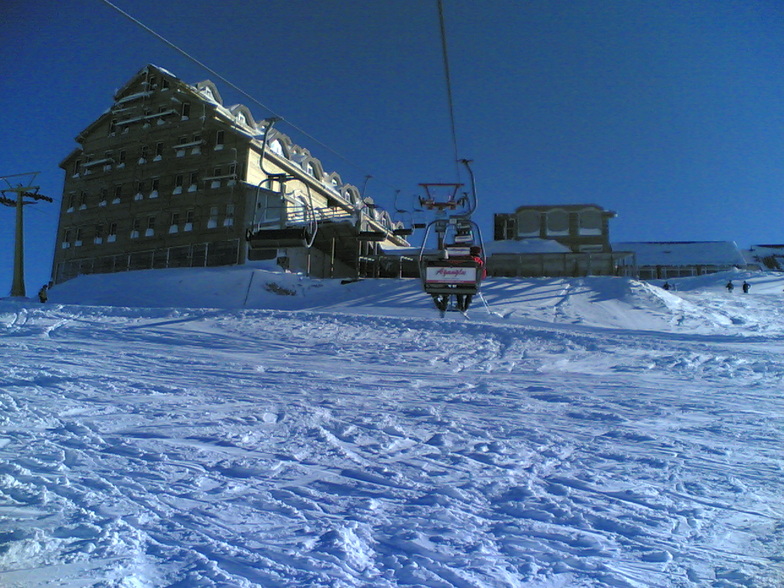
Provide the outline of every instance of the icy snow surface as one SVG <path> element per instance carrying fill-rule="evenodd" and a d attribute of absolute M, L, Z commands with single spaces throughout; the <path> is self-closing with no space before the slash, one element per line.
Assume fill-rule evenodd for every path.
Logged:
<path fill-rule="evenodd" d="M 734 274 L 672 281 L 677 292 L 622 278 L 487 280 L 485 294 L 491 313 L 476 300 L 468 319 L 454 312 L 441 319 L 415 281 L 318 281 L 246 267 L 196 270 L 166 270 L 82 277 L 54 288 L 46 305 L 24 300 L 0 300 L 0 585 L 5 587 L 400 586 L 467 587 L 776 587 L 784 585 L 784 488 L 783 425 L 784 275 Z M 751 293 L 728 293 L 723 287 L 728 278 L 751 281 Z"/>

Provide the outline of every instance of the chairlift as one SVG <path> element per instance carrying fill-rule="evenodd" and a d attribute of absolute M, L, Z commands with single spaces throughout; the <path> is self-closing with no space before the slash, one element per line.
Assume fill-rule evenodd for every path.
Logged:
<path fill-rule="evenodd" d="M 444 311 L 451 296 L 458 298 L 480 294 L 481 284 L 485 262 L 483 242 L 480 228 L 470 217 L 476 208 L 476 193 L 472 175 L 472 194 L 456 199 L 456 194 L 463 184 L 422 184 L 426 195 L 418 200 L 423 208 L 435 212 L 436 218 L 427 225 L 420 250 L 419 259 L 420 275 L 425 293 L 430 294 L 439 310 Z M 437 247 L 435 251 L 427 249 L 428 240 L 433 232 L 437 240 Z M 468 160 L 462 160 L 469 171 Z"/>

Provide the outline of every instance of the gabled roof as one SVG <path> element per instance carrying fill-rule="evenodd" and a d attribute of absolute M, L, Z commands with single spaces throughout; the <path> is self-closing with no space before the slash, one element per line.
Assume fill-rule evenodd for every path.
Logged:
<path fill-rule="evenodd" d="M 691 266 L 704 265 L 727 266 L 746 266 L 746 261 L 734 241 L 708 241 L 700 242 L 694 241 L 692 242 L 621 242 L 611 244 L 614 250 L 632 251 L 636 254 L 637 264 L 641 266 Z"/>

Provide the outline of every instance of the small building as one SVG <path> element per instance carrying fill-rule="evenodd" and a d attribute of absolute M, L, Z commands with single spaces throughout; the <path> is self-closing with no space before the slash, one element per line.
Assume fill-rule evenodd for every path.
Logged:
<path fill-rule="evenodd" d="M 764 244 L 762 245 L 754 245 L 744 252 L 748 265 L 759 269 L 763 269 L 775 271 L 784 271 L 784 244 Z"/>
<path fill-rule="evenodd" d="M 616 217 L 616 212 L 606 210 L 594 204 L 576 204 L 572 205 L 546 205 L 520 206 L 512 213 L 499 213 L 494 215 L 494 241 L 532 239 L 553 240 L 565 246 L 574 253 L 589 252 L 602 252 L 607 253 L 612 251 L 609 235 L 609 220 Z"/>
<path fill-rule="evenodd" d="M 635 275 L 634 255 L 627 251 L 614 252 L 610 244 L 609 220 L 617 215 L 594 204 L 577 204 L 573 205 L 542 205 L 518 207 L 513 213 L 498 213 L 494 215 L 494 241 L 486 245 L 487 269 L 489 275 L 501 277 L 574 277 L 590 275 Z"/>
<path fill-rule="evenodd" d="M 256 121 L 248 108 L 242 105 L 225 106 L 217 87 L 209 80 L 190 85 L 164 69 L 148 64 L 115 93 L 113 104 L 75 138 L 79 145 L 59 165 L 66 171 L 52 274 L 56 284 L 84 273 L 102 273 L 143 269 L 241 264 L 254 259 L 277 259 L 281 266 L 317 277 L 354 277 L 360 274 L 363 262 L 382 243 L 404 246 L 408 243 L 395 232 L 398 228 L 387 212 L 377 207 L 354 186 L 344 182 L 336 172 L 327 173 L 318 159 L 273 127 L 273 119 Z"/>
<path fill-rule="evenodd" d="M 743 269 L 747 267 L 747 262 L 735 243 L 730 241 L 693 242 L 625 242 L 615 243 L 614 247 L 634 252 L 636 259 L 640 279 L 649 280 L 695 276 L 731 270 L 736 268 Z"/>

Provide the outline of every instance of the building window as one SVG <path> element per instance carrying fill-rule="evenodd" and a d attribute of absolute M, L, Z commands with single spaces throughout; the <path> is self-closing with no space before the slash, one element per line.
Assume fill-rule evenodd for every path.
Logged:
<path fill-rule="evenodd" d="M 192 231 L 193 229 L 195 212 L 190 208 L 186 213 L 185 225 L 183 231 Z"/>
<path fill-rule="evenodd" d="M 87 208 L 87 193 L 83 191 L 80 193 L 79 208 L 81 210 L 83 210 Z"/>
<path fill-rule="evenodd" d="M 159 195 L 159 178 L 154 178 L 151 182 L 151 192 L 149 198 L 154 199 L 152 198 L 157 198 Z"/>
<path fill-rule="evenodd" d="M 125 150 L 121 150 L 118 155 L 118 163 L 117 167 L 122 169 L 125 165 L 126 159 L 126 152 Z"/>
<path fill-rule="evenodd" d="M 222 150 L 224 147 L 224 142 L 225 134 L 224 130 L 218 130 L 216 133 L 215 150 Z"/>
<path fill-rule="evenodd" d="M 598 236 L 602 234 L 603 224 L 602 213 L 598 210 L 584 210 L 579 213 L 579 234 L 581 235 Z"/>
<path fill-rule="evenodd" d="M 177 174 L 175 177 L 175 185 L 172 194 L 176 195 L 182 193 L 184 178 L 182 174 Z"/>
<path fill-rule="evenodd" d="M 161 90 L 163 91 L 168 90 L 170 86 L 169 81 L 168 79 L 164 78 L 162 78 L 161 85 Z"/>
<path fill-rule="evenodd" d="M 64 229 L 61 244 L 61 248 L 64 249 L 70 248 L 71 244 L 71 233 L 70 229 Z"/>
<path fill-rule="evenodd" d="M 149 216 L 148 219 L 147 224 L 147 228 L 145 232 L 145 236 L 148 237 L 154 236 L 155 232 L 155 216 Z"/>
<path fill-rule="evenodd" d="M 138 162 L 140 164 L 145 164 L 147 160 L 148 152 L 148 148 L 146 145 L 142 145 L 140 149 L 140 156 Z"/>
<path fill-rule="evenodd" d="M 224 219 L 223 225 L 227 227 L 233 226 L 234 222 L 234 210 L 235 206 L 232 202 L 226 205 L 226 215 Z"/>
<path fill-rule="evenodd" d="M 182 105 L 181 111 L 181 115 L 182 119 L 186 120 L 189 119 L 190 115 L 191 107 L 190 103 L 184 102 Z"/>
<path fill-rule="evenodd" d="M 218 206 L 214 206 L 210 208 L 210 214 L 207 225 L 207 229 L 217 228 L 218 224 Z"/>
<path fill-rule="evenodd" d="M 547 216 L 547 236 L 569 236 L 569 214 L 564 210 L 557 210 L 548 211 Z"/>
<path fill-rule="evenodd" d="M 68 197 L 68 205 L 66 211 L 67 212 L 73 212 L 75 208 L 76 202 L 76 194 L 74 193 L 70 193 Z"/>
<path fill-rule="evenodd" d="M 112 204 L 118 204 L 121 202 L 122 194 L 122 186 L 116 186 L 114 190 L 114 197 L 112 201 Z"/>
<path fill-rule="evenodd" d="M 106 188 L 101 188 L 100 193 L 100 197 L 99 206 L 103 207 L 107 205 L 108 197 L 108 189 Z"/>
<path fill-rule="evenodd" d="M 115 136 L 116 132 L 116 119 L 112 119 L 110 122 L 109 129 L 109 135 L 111 136 Z"/>
<path fill-rule="evenodd" d="M 159 161 L 161 160 L 163 155 L 164 143 L 162 142 L 157 142 L 156 145 L 155 156 L 154 161 Z"/>
<path fill-rule="evenodd" d="M 221 184 L 221 180 L 220 180 L 222 172 L 222 168 L 216 167 L 214 169 L 213 176 L 210 187 L 213 189 L 220 188 Z"/>
<path fill-rule="evenodd" d="M 138 219 L 134 219 L 132 223 L 132 228 L 130 236 L 131 239 L 134 239 L 139 238 L 140 234 L 140 220 Z"/>
<path fill-rule="evenodd" d="M 76 231 L 74 246 L 79 247 L 82 245 L 82 232 L 83 232 L 82 228 L 77 228 Z"/>
<path fill-rule="evenodd" d="M 140 181 L 138 182 L 137 183 L 137 187 L 136 192 L 134 196 L 134 201 L 138 201 L 143 199 L 144 186 L 144 182 Z"/>
<path fill-rule="evenodd" d="M 188 192 L 193 192 L 197 191 L 198 187 L 198 172 L 191 172 L 190 177 L 190 181 L 189 185 Z"/>
<path fill-rule="evenodd" d="M 104 226 L 101 224 L 97 224 L 95 227 L 94 239 L 93 240 L 94 244 L 102 244 L 104 235 L 103 236 L 104 230 Z"/>
<path fill-rule="evenodd" d="M 179 230 L 179 212 L 172 212 L 170 217 L 169 234 L 176 234 Z"/>
<path fill-rule="evenodd" d="M 109 225 L 109 231 L 107 237 L 107 242 L 114 242 L 116 241 L 117 229 L 117 224 L 118 223 L 114 222 Z"/>
<path fill-rule="evenodd" d="M 72 175 L 75 177 L 79 177 L 81 165 L 82 163 L 80 159 L 77 159 L 74 163 L 72 170 Z"/>

